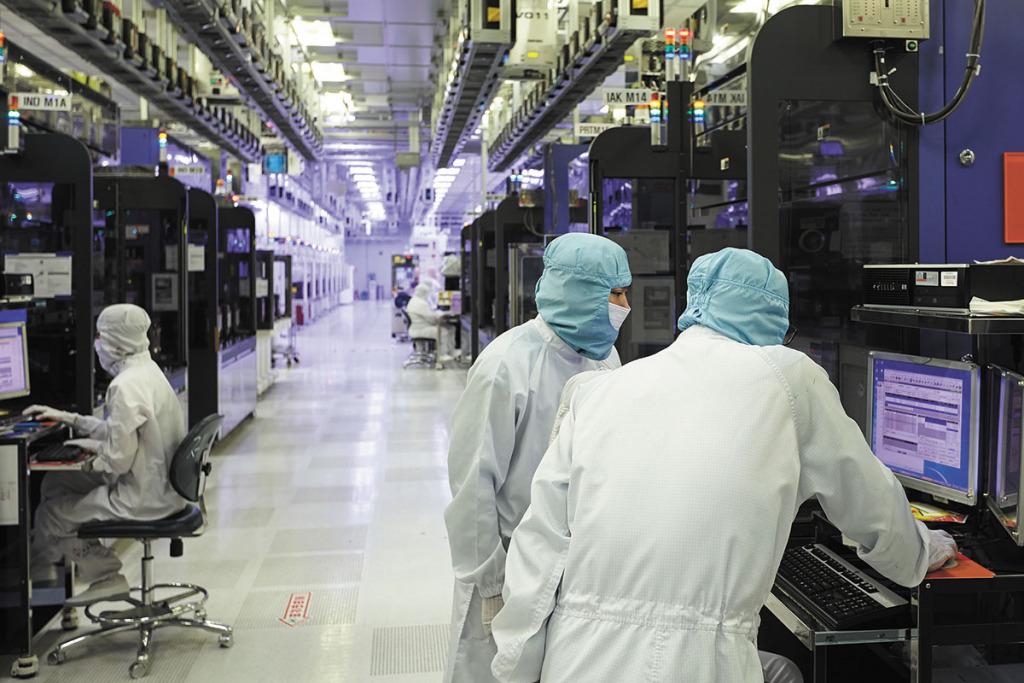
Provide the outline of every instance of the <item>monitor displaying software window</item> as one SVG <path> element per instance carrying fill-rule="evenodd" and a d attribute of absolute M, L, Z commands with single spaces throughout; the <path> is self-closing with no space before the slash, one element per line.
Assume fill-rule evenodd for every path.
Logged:
<path fill-rule="evenodd" d="M 977 502 L 979 398 L 980 373 L 978 366 L 972 363 L 872 351 L 869 362 L 868 421 L 868 439 L 873 452 L 897 477 L 906 488 L 931 494 L 952 501 L 972 505 Z"/>
<path fill-rule="evenodd" d="M 26 331 L 25 322 L 0 323 L 0 400 L 4 400 L 28 395 L 30 393 Z"/>

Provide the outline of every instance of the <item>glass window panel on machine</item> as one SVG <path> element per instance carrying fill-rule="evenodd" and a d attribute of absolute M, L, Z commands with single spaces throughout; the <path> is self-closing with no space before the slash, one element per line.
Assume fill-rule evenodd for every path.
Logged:
<path fill-rule="evenodd" d="M 256 255 L 255 218 L 253 212 L 247 207 L 220 204 L 218 208 L 217 295 L 219 330 L 219 344 L 217 370 L 218 383 L 217 391 L 202 397 L 205 413 L 218 412 L 225 415 L 224 434 L 228 433 L 255 410 L 257 399 L 256 318 Z"/>
<path fill-rule="evenodd" d="M 98 170 L 94 178 L 93 231 L 93 312 L 96 316 L 104 307 L 117 303 L 132 303 L 144 308 L 151 318 L 150 349 L 153 358 L 164 371 L 182 403 L 183 412 L 187 415 L 188 311 L 186 244 L 187 190 L 181 183 L 169 177 L 153 177 L 151 167 L 121 168 L 110 167 Z"/>
<path fill-rule="evenodd" d="M 536 315 L 536 305 L 534 299 L 538 260 L 542 257 L 544 246 L 544 193 L 540 188 L 526 188 L 524 194 L 514 193 L 500 203 L 493 214 L 494 246 L 494 335 L 498 335 Z M 534 185 L 539 185 L 540 178 L 536 178 Z M 529 279 L 533 279 L 533 286 L 529 286 Z"/>
<path fill-rule="evenodd" d="M 92 197 L 90 154 L 80 142 L 59 134 L 30 134 L 25 136 L 24 154 L 0 156 L 0 247 L 3 251 L 5 284 L 3 310 L 24 308 L 29 346 L 31 402 L 48 404 L 88 414 L 93 412 L 93 321 L 89 296 L 75 296 L 74 292 L 88 292 L 91 276 L 90 239 L 87 231 L 75 230 L 75 225 L 87 224 Z M 33 275 L 33 289 L 31 295 L 21 296 L 7 285 L 13 285 L 16 275 Z"/>
<path fill-rule="evenodd" d="M 606 130 L 597 137 L 590 147 L 591 230 L 617 242 L 627 253 L 633 280 L 628 297 L 632 311 L 620 331 L 617 343 L 620 359 L 625 362 L 650 355 L 668 346 L 675 337 L 675 321 L 681 302 L 680 283 L 685 283 L 685 271 L 678 257 L 682 219 L 682 190 L 685 177 L 683 156 L 678 152 L 652 146 L 650 129 L 646 127 L 625 127 Z"/>
<path fill-rule="evenodd" d="M 862 325 L 851 321 L 850 309 L 860 302 L 863 264 L 913 261 L 918 252 L 917 133 L 876 106 L 877 90 L 866 77 L 872 66 L 871 48 L 866 41 L 832 39 L 832 7 L 794 5 L 769 18 L 755 38 L 749 53 L 748 74 L 749 223 L 751 248 L 774 261 L 787 275 L 790 285 L 792 322 L 800 331 L 793 344 L 821 365 L 839 389 L 847 412 L 863 426 L 866 419 L 862 396 L 868 349 L 898 349 L 913 353 L 918 340 L 896 326 Z M 917 101 L 918 57 L 895 42 L 889 58 L 891 81 L 913 107 Z"/>
<path fill-rule="evenodd" d="M 689 104 L 688 115 L 693 135 L 691 146 L 692 154 L 688 197 L 689 213 L 685 239 L 687 268 L 700 256 L 728 247 L 746 248 L 748 239 L 747 170 L 747 108 L 744 103 L 747 84 L 746 63 L 695 91 Z"/>

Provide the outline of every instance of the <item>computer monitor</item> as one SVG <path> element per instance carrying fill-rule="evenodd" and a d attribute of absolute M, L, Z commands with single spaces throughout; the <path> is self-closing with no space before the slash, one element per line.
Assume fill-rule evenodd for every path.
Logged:
<path fill-rule="evenodd" d="M 24 322 L 0 323 L 0 401 L 29 395 L 30 391 L 28 358 L 26 334 L 26 326 Z"/>
<path fill-rule="evenodd" d="M 872 351 L 869 355 L 868 412 L 868 440 L 874 453 L 897 477 L 906 488 L 934 495 L 950 501 L 973 505 L 977 503 L 980 370 L 974 363 Z"/>
<path fill-rule="evenodd" d="M 996 431 L 993 439 L 994 457 L 990 457 L 986 500 L 993 514 L 1017 545 L 1024 545 L 1024 540 L 1019 529 L 1019 493 L 1021 489 L 1024 458 L 1024 443 L 1022 439 L 1022 408 L 1024 404 L 1024 375 L 992 365 L 999 378 L 998 385 L 997 412 L 992 421 Z"/>

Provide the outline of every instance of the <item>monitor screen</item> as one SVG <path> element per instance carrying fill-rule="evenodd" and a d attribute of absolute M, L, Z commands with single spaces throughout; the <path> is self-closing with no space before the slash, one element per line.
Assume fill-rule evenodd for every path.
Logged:
<path fill-rule="evenodd" d="M 263 172 L 267 174 L 276 173 L 285 173 L 287 170 L 287 156 L 284 154 L 272 154 L 264 157 L 263 162 Z"/>
<path fill-rule="evenodd" d="M 1023 451 L 1022 446 L 1022 406 L 1024 402 L 1024 376 L 997 366 L 991 366 L 999 375 L 997 412 L 992 421 L 996 433 L 989 439 L 995 450 L 994 457 L 989 457 L 987 496 L 988 505 L 997 520 L 1019 545 L 1024 545 L 1018 523 L 1019 493 L 1021 488 Z"/>
<path fill-rule="evenodd" d="M 250 228 L 229 228 L 227 231 L 227 252 L 245 254 L 249 253 L 250 249 Z"/>
<path fill-rule="evenodd" d="M 868 439 L 874 454 L 898 477 L 905 487 L 961 503 L 973 505 L 977 502 L 978 452 L 978 427 L 980 371 L 974 363 L 877 352 L 871 352 L 869 363 L 868 409 L 870 417 Z"/>
<path fill-rule="evenodd" d="M 25 396 L 30 393 L 26 331 L 25 323 L 0 323 L 0 400 Z"/>

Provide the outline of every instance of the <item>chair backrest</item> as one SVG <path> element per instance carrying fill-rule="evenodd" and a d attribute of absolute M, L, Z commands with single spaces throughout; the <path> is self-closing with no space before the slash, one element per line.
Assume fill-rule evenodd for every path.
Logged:
<path fill-rule="evenodd" d="M 405 308 L 411 299 L 411 296 L 407 293 L 403 292 L 399 292 L 395 297 L 394 303 L 396 308 L 402 310 Z"/>
<path fill-rule="evenodd" d="M 174 453 L 170 466 L 169 479 L 174 490 L 187 500 L 194 503 L 201 500 L 205 488 L 206 478 L 210 471 L 208 460 L 215 440 L 219 433 L 224 417 L 218 414 L 211 414 L 199 421 L 189 432 Z"/>

